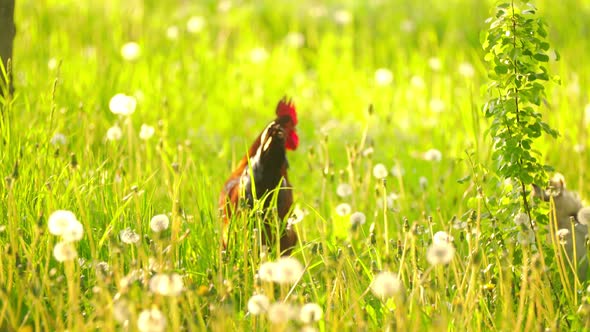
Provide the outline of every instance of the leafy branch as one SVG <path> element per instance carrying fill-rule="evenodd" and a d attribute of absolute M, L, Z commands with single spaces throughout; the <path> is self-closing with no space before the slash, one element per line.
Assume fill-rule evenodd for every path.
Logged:
<path fill-rule="evenodd" d="M 501 3 L 496 7 L 495 15 L 487 20 L 489 28 L 482 36 L 482 46 L 486 52 L 485 59 L 489 64 L 491 69 L 488 74 L 490 81 L 487 88 L 490 98 L 484 107 L 485 116 L 492 119 L 489 133 L 493 140 L 493 158 L 497 164 L 497 174 L 504 179 L 510 179 L 518 183 L 520 204 L 532 222 L 531 208 L 527 198 L 527 190 L 532 183 L 546 183 L 546 171 L 551 169 L 539 161 L 541 153 L 533 148 L 533 142 L 544 134 L 557 138 L 558 132 L 542 121 L 542 116 L 538 110 L 545 96 L 545 84 L 549 81 L 559 79 L 550 77 L 545 65 L 549 60 L 550 45 L 547 41 L 547 24 L 537 16 L 535 6 L 525 2 L 516 5 L 514 0 L 509 3 Z M 560 57 L 556 51 L 556 59 Z"/>

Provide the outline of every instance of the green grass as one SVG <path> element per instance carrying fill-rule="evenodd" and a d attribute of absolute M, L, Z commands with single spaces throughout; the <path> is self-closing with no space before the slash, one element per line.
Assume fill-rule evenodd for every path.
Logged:
<path fill-rule="evenodd" d="M 513 220 L 490 221 L 475 187 L 480 184 L 488 195 L 501 195 L 497 179 L 472 167 L 468 159 L 493 169 L 482 109 L 485 98 L 480 89 L 487 81 L 479 35 L 494 3 L 481 1 L 411 2 L 400 1 L 292 2 L 275 1 L 233 2 L 230 10 L 220 11 L 216 2 L 160 1 L 17 1 L 14 71 L 16 97 L 2 105 L 0 163 L 0 330 L 122 330 L 124 325 L 135 331 L 141 310 L 156 307 L 167 317 L 167 330 L 289 330 L 304 327 L 298 320 L 272 325 L 266 316 L 248 315 L 247 302 L 254 293 L 298 306 L 314 302 L 323 308 L 323 319 L 310 325 L 322 331 L 353 330 L 580 330 L 590 325 L 585 281 L 575 289 L 563 285 L 550 245 L 543 248 L 547 271 L 539 270 L 533 258 L 539 250 L 516 243 Z M 255 278 L 260 263 L 276 257 L 260 255 L 252 228 L 240 228 L 234 244 L 222 254 L 217 198 L 224 181 L 252 140 L 273 117 L 274 105 L 285 94 L 293 97 L 298 109 L 300 148 L 289 154 L 289 175 L 298 207 L 309 212 L 296 227 L 302 241 L 294 255 L 306 268 L 302 277 L 293 287 L 273 285 Z M 562 134 L 557 140 L 543 139 L 537 146 L 547 163 L 554 166 L 584 198 L 590 191 L 588 150 L 576 151 L 576 147 L 590 144 L 584 114 L 590 92 L 590 61 L 587 56 L 590 6 L 584 1 L 567 0 L 557 6 L 549 0 L 535 3 L 550 26 L 550 41 L 563 57 L 550 68 L 562 78 L 562 85 L 549 85 L 547 104 L 541 109 L 546 121 Z M 59 208 L 73 211 L 84 226 L 84 238 L 76 244 L 79 260 L 58 263 L 51 252 L 58 239 L 47 231 L 47 217 Z M 431 267 L 425 256 L 433 234 L 444 229 L 454 237 L 455 257 L 449 265 Z M 368 290 L 374 276 L 381 270 L 396 272 L 403 282 L 404 294 L 383 302 Z M 151 293 L 148 281 L 156 272 L 182 274 L 185 290 L 174 298 Z M 137 96 L 138 108 L 127 120 L 108 111 L 109 99 L 118 92 Z M 366 215 L 367 222 L 353 231 L 348 217 L 336 215 L 336 205 L 345 202 Z M 371 173 L 377 163 L 404 168 L 403 176 L 387 176 L 384 187 Z M 159 235 L 152 232 L 148 224 L 153 215 L 168 213 L 172 227 Z M 141 46 L 141 58 L 129 63 L 120 56 L 120 47 L 131 40 Z M 185 29 L 188 18 L 197 15 L 207 21 L 202 31 L 192 35 Z M 374 72 L 387 67 L 393 74 L 393 83 L 382 87 L 375 83 Z M 123 244 L 118 234 L 129 227 L 141 236 L 136 245 Z M 289 32 L 300 32 L 306 41 L 301 48 L 286 46 L 285 37 Z M 117 123 L 124 133 L 120 141 L 106 142 L 106 131 Z M 337 25 L 332 16 L 341 8 L 353 15 L 350 24 Z M 137 136 L 143 123 L 156 127 L 155 136 L 145 142 Z M 424 161 L 420 154 L 434 147 L 442 152 L 441 162 Z M 251 49 L 263 47 L 269 55 L 264 63 L 251 62 Z M 126 302 L 128 323 L 115 320 L 113 307 Z M 378 204 L 388 192 L 400 195 L 392 210 Z M 339 183 L 350 183 L 354 194 L 343 199 L 335 193 Z M 169 40 L 165 34 L 170 25 L 179 27 L 178 40 Z M 464 62 L 473 65 L 474 76 L 462 74 L 459 68 Z M 68 138 L 65 145 L 49 143 L 57 132 Z M 441 70 L 430 69 L 431 57 L 441 61 Z M 120 281 L 131 274 L 139 276 L 126 287 Z M 454 217 L 467 223 L 467 228 L 453 228 Z M 50 70 L 49 59 L 56 59 L 60 66 Z M 108 272 L 102 273 L 98 262 L 108 263 Z M 442 113 L 430 109 L 442 101 Z M 363 156 L 369 146 L 375 152 Z"/>

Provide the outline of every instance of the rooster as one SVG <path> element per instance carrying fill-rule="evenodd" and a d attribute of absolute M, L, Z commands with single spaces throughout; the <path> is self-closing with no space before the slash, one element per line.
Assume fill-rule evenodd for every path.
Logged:
<path fill-rule="evenodd" d="M 239 200 L 244 199 L 248 207 L 252 208 L 254 198 L 260 199 L 279 188 L 276 204 L 279 219 L 282 223 L 291 208 L 293 200 L 291 187 L 287 174 L 288 163 L 286 157 L 286 150 L 295 150 L 298 146 L 299 140 L 295 128 L 297 124 L 297 116 L 295 106 L 292 101 L 285 97 L 279 101 L 276 110 L 276 119 L 270 122 L 255 140 L 236 168 L 225 183 L 220 196 L 219 203 L 223 225 L 223 245 L 227 248 L 229 225 L 232 215 L 237 212 Z M 288 223 L 280 237 L 280 250 L 282 255 L 289 255 L 297 240 L 297 235 Z M 275 237 L 276 227 L 266 220 L 262 236 L 263 245 L 273 243 Z M 262 203 L 265 211 L 271 208 L 272 194 Z M 252 192 L 255 187 L 255 196 Z"/>

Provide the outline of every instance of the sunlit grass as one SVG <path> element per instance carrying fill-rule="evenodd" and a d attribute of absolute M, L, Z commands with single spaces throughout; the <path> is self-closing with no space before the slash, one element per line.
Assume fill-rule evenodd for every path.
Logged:
<path fill-rule="evenodd" d="M 478 168 L 478 162 L 492 168 L 480 89 L 487 79 L 478 38 L 492 3 L 463 1 L 425 3 L 375 1 L 361 2 L 223 2 L 195 5 L 189 2 L 135 1 L 77 2 L 17 0 L 15 59 L 16 97 L 2 105 L 0 168 L 2 175 L 0 190 L 0 330 L 122 330 L 181 330 L 363 330 L 578 330 L 588 327 L 590 308 L 585 280 L 576 283 L 557 247 L 559 242 L 540 239 L 546 246 L 531 245 L 526 232 L 512 220 L 494 220 L 489 216 L 485 193 L 496 192 L 500 198 L 509 188 Z M 298 219 L 294 226 L 301 240 L 293 254 L 296 263 L 281 260 L 260 246 L 259 214 L 235 216 L 236 231 L 228 249 L 223 252 L 217 200 L 224 180 L 255 137 L 273 117 L 273 106 L 284 95 L 292 96 L 299 113 L 300 148 L 288 154 Z M 589 67 L 586 57 L 589 6 L 572 0 L 557 7 L 545 0 L 537 5 L 551 27 L 551 41 L 563 58 L 550 66 L 562 79 L 561 86 L 551 86 L 543 113 L 547 122 L 561 132 L 560 139 L 543 141 L 537 148 L 584 198 L 590 189 L 587 172 Z M 67 241 L 49 225 L 53 212 L 70 211 L 84 230 L 80 241 Z M 74 225 L 66 237 L 78 239 L 79 229 Z"/>

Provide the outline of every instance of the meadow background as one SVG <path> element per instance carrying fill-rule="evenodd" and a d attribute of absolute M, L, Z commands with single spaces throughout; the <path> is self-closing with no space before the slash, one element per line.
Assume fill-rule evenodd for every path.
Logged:
<path fill-rule="evenodd" d="M 590 313 L 585 284 L 566 290 L 547 251 L 547 271 L 540 271 L 529 259 L 540 249 L 516 242 L 518 229 L 511 219 L 493 222 L 486 217 L 478 186 L 489 195 L 502 195 L 501 181 L 478 166 L 493 167 L 482 109 L 487 78 L 479 36 L 494 5 L 493 1 L 83 1 L 17 0 L 14 63 L 15 99 L 2 103 L 0 169 L 0 329 L 12 331 L 150 330 L 139 322 L 143 311 L 155 309 L 151 330 L 284 330 L 579 330 L 587 327 Z M 274 105 L 284 94 L 292 97 L 298 109 L 300 147 L 288 155 L 296 205 L 306 214 L 296 226 L 302 242 L 293 256 L 306 268 L 301 280 L 287 285 L 275 285 L 256 276 L 260 264 L 276 257 L 258 253 L 249 228 L 232 248 L 221 253 L 217 199 L 224 180 L 255 137 L 274 116 Z M 548 84 L 548 98 L 541 108 L 545 121 L 561 132 L 559 139 L 542 139 L 536 146 L 548 163 L 565 175 L 569 187 L 588 197 L 588 124 L 590 120 L 589 1 L 534 1 L 549 26 L 549 42 L 561 55 L 561 61 L 549 63 L 551 72 L 561 77 L 562 85 Z M 77 259 L 59 263 L 52 253 L 59 238 L 47 232 L 47 218 L 56 210 L 71 210 L 84 227 L 83 239 L 75 243 Z M 431 266 L 425 256 L 436 231 L 449 232 L 456 252 L 451 264 Z M 371 281 L 381 270 L 397 273 L 403 289 L 390 298 L 379 298 L 370 291 Z M 249 313 L 248 300 L 256 293 L 291 306 L 273 315 Z M 167 297 L 149 287 L 154 274 L 181 275 L 182 291 Z M 129 117 L 111 113 L 109 102 L 118 92 L 136 97 L 138 107 Z M 323 315 L 316 323 L 291 315 L 306 303 L 318 303 Z M 172 227 L 158 234 L 150 230 L 150 219 L 159 214 L 168 215 Z M 136 42 L 140 52 L 128 60 L 121 53 L 128 42 Z M 388 172 L 385 182 L 375 178 L 373 169 L 381 163 Z M 350 215 L 362 211 L 366 222 L 352 228 Z M 121 134 L 107 131 L 117 125 Z"/>

